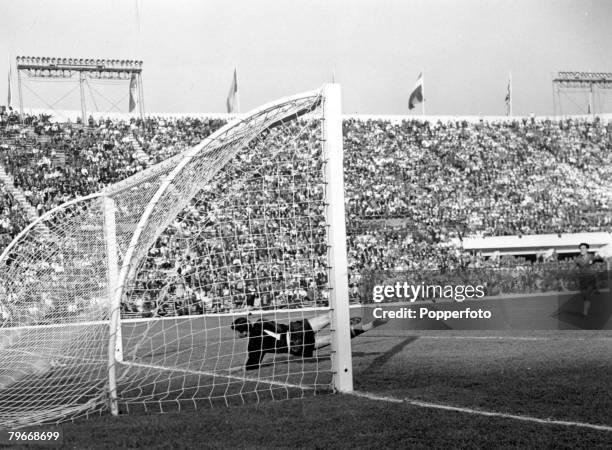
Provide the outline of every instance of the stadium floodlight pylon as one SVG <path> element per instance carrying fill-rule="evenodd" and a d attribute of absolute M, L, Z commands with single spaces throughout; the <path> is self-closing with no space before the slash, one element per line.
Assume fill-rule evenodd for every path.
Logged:
<path fill-rule="evenodd" d="M 48 212 L 21 232 L 0 256 L 0 427 L 15 428 L 41 423 L 58 422 L 108 412 L 116 414 L 142 409 L 164 411 L 209 405 L 280 399 L 331 390 L 352 391 L 343 179 L 342 130 L 339 85 L 329 86 L 264 105 L 219 129 L 200 144 L 97 193 L 70 201 Z M 286 323 L 307 318 L 330 311 L 332 349 L 305 360 L 284 354 L 268 356 L 257 370 L 245 371 L 246 341 L 237 339 L 229 326 L 235 318 L 251 313 L 251 322 L 260 318 Z"/>

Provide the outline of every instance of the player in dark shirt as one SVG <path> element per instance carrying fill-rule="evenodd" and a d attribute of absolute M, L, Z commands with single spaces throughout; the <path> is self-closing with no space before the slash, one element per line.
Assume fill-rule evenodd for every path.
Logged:
<path fill-rule="evenodd" d="M 596 292 L 597 288 L 596 277 L 597 275 L 593 264 L 600 259 L 588 252 L 590 246 L 586 243 L 581 243 L 579 246 L 580 253 L 576 258 L 576 264 L 578 267 L 579 273 L 578 275 L 579 287 L 583 300 L 583 316 L 587 316 L 590 308 L 593 294 Z"/>
<path fill-rule="evenodd" d="M 332 316 L 328 313 L 314 318 L 293 321 L 287 324 L 266 320 L 259 320 L 252 322 L 243 317 L 235 319 L 231 327 L 237 334 L 239 338 L 248 338 L 248 356 L 245 367 L 247 371 L 259 369 L 265 353 L 288 353 L 297 357 L 308 358 L 313 356 L 314 350 L 331 345 L 331 335 L 320 336 L 316 333 L 330 324 Z M 355 337 L 387 322 L 388 320 L 378 319 L 367 324 L 361 324 L 359 318 L 353 318 L 351 322 L 351 338 Z"/>

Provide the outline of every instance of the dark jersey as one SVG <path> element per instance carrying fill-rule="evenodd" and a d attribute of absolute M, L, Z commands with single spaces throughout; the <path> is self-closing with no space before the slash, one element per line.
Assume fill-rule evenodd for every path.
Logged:
<path fill-rule="evenodd" d="M 302 357 L 311 357 L 314 351 L 315 335 L 307 319 L 292 322 L 288 325 L 279 323 L 272 321 L 266 321 L 260 320 L 251 324 L 248 339 L 248 357 L 246 363 L 246 370 L 254 370 L 259 369 L 262 359 L 266 353 L 289 353 L 295 356 Z"/>
<path fill-rule="evenodd" d="M 591 273 L 593 269 L 592 268 L 593 263 L 595 262 L 595 259 L 593 255 L 588 253 L 585 255 L 580 255 L 576 257 L 576 265 L 578 266 L 581 273 Z"/>
<path fill-rule="evenodd" d="M 579 270 L 579 286 L 580 290 L 588 290 L 594 288 L 596 276 L 593 265 L 595 261 L 595 257 L 591 254 L 583 255 L 579 255 L 576 259 L 576 264 Z"/>

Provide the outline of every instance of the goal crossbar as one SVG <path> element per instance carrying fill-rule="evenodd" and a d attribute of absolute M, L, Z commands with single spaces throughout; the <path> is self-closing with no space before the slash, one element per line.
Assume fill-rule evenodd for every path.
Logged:
<path fill-rule="evenodd" d="M 147 398 L 186 400 L 194 404 L 208 395 L 198 379 L 205 376 L 315 391 L 323 385 L 338 391 L 352 391 L 342 156 L 342 132 L 339 85 L 327 85 L 320 89 L 274 101 L 239 117 L 204 139 L 201 143 L 94 194 L 78 198 L 50 210 L 24 229 L 0 254 L 1 306 L 7 319 L 0 324 L 0 403 L 17 405 L 0 409 L 0 427 L 22 414 L 25 427 L 32 407 L 51 412 L 44 421 L 62 421 L 107 410 L 118 415 L 122 406 L 140 392 Z M 246 310 L 231 306 L 245 301 L 250 311 L 254 302 L 270 309 L 249 319 L 279 326 L 307 326 L 310 317 L 330 313 L 331 366 L 304 353 L 303 362 L 284 369 L 275 363 L 267 370 L 273 375 L 237 376 L 226 370 L 252 357 L 246 345 L 231 334 L 230 324 Z M 188 322 L 158 317 L 169 308 L 201 308 L 210 301 L 214 314 L 194 310 Z M 135 319 L 121 318 L 123 309 L 153 304 L 156 317 Z M 175 269 L 159 268 L 159 252 L 175 264 Z M 54 406 L 55 397 L 75 399 Z M 76 382 L 71 387 L 59 381 L 67 377 Z M 228 388 L 223 395 L 243 395 Z M 197 306 L 187 299 L 201 297 Z M 129 366 L 142 369 L 131 374 Z"/>

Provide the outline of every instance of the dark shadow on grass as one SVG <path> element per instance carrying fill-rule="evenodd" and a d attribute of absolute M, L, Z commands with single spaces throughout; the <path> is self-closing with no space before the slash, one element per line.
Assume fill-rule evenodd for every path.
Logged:
<path fill-rule="evenodd" d="M 351 355 L 355 358 L 356 357 L 360 358 L 368 356 L 380 355 L 382 353 L 380 352 L 375 351 L 371 352 L 357 352 L 353 351 Z"/>
<path fill-rule="evenodd" d="M 420 337 L 417 336 L 410 336 L 405 339 L 397 344 L 387 351 L 382 354 L 378 357 L 374 359 L 370 365 L 365 369 L 365 372 L 368 372 L 372 369 L 382 366 L 388 362 L 392 358 L 397 354 L 401 352 L 407 345 L 415 341 Z"/>
<path fill-rule="evenodd" d="M 612 294 L 609 292 L 599 292 L 591 295 L 591 306 L 587 315 L 583 315 L 583 298 L 582 294 L 577 294 L 572 296 L 568 299 L 560 296 L 558 309 L 551 315 L 559 321 L 559 329 L 573 329 L 596 330 L 610 329 L 610 318 L 612 315 Z"/>

